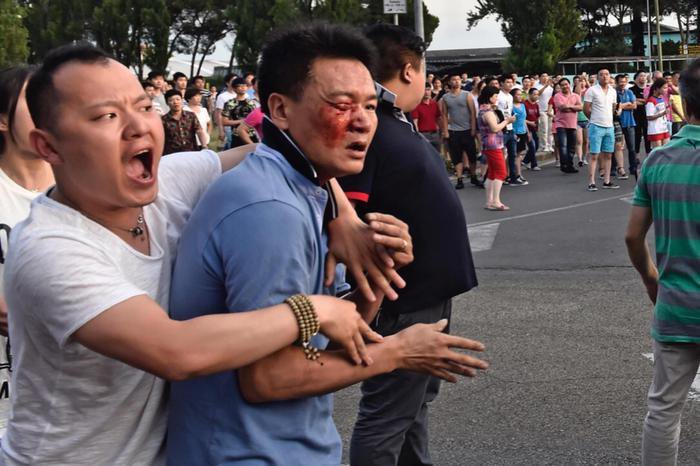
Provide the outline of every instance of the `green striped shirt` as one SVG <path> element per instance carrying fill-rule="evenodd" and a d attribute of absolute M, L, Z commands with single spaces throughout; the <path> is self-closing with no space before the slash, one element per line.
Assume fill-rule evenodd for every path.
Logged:
<path fill-rule="evenodd" d="M 653 219 L 657 265 L 659 272 L 659 286 L 651 334 L 657 341 L 672 342 L 700 343 L 700 125 L 685 125 L 665 146 L 655 149 L 644 162 L 636 189 L 633 204 L 651 209 Z"/>

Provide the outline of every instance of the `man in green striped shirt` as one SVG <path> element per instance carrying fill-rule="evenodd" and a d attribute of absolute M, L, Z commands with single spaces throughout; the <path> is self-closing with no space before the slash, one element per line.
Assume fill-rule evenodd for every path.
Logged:
<path fill-rule="evenodd" d="M 627 247 L 631 261 L 640 274 L 655 309 L 651 334 L 654 340 L 654 376 L 647 398 L 648 412 L 644 422 L 642 449 L 642 465 L 676 465 L 682 411 L 691 385 L 697 373 L 700 362 L 700 58 L 689 64 L 680 79 L 683 101 L 689 124 L 676 133 L 668 144 L 653 151 L 644 162 L 636 190 L 626 236 Z M 653 261 L 645 240 L 646 234 L 653 222 L 654 227 L 658 270 Z"/>

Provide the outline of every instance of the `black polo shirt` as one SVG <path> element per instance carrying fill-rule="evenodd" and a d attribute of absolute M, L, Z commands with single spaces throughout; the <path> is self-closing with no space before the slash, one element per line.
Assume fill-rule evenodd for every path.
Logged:
<path fill-rule="evenodd" d="M 637 107 L 633 110 L 633 114 L 637 125 L 646 126 L 647 120 L 645 107 L 646 106 L 642 105 Z M 644 96 L 644 89 L 639 87 L 637 84 L 635 84 L 629 88 L 633 93 L 636 99 L 642 99 L 646 100 Z"/>
<path fill-rule="evenodd" d="M 426 139 L 418 133 L 400 110 L 394 107 L 395 95 L 378 85 L 380 100 L 378 108 L 378 130 L 368 150 L 363 170 L 360 174 L 344 177 L 338 180 L 350 199 L 357 201 L 359 215 L 374 212 L 391 214 L 407 223 L 413 239 L 415 261 L 398 272 L 407 282 L 406 288 L 399 290 L 399 299 L 394 302 L 385 300 L 382 310 L 400 313 L 412 312 L 428 307 L 471 289 L 477 285 L 463 208 L 454 188 L 447 177 L 444 163 L 438 153 Z"/>

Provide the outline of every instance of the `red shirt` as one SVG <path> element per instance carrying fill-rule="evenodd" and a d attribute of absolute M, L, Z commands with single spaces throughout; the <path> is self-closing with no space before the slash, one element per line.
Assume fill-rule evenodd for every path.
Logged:
<path fill-rule="evenodd" d="M 421 132 L 434 132 L 438 131 L 438 124 L 437 122 L 441 115 L 438 104 L 434 100 L 430 99 L 426 104 L 423 100 L 411 113 L 411 117 L 415 120 L 418 120 L 418 130 Z"/>
<path fill-rule="evenodd" d="M 565 112 L 557 110 L 560 105 L 567 105 L 572 106 L 581 104 L 581 99 L 579 95 L 575 93 L 564 94 L 559 91 L 552 99 L 552 104 L 555 110 L 554 123 L 557 128 L 562 128 L 575 129 L 577 126 L 577 118 L 578 112 L 572 111 Z"/>
<path fill-rule="evenodd" d="M 540 116 L 540 112 L 539 105 L 537 101 L 533 103 L 528 100 L 524 102 L 526 109 L 527 114 L 526 119 L 528 121 L 534 122 L 537 128 L 539 118 Z"/>

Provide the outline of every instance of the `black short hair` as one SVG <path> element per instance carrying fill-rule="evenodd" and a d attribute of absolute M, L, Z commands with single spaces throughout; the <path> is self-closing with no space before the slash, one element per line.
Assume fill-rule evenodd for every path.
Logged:
<path fill-rule="evenodd" d="M 167 104 L 168 99 L 171 97 L 176 95 L 181 97 L 182 99 L 182 95 L 179 90 L 173 89 L 169 89 L 164 95 L 164 97 Z"/>
<path fill-rule="evenodd" d="M 532 95 L 534 92 L 538 92 L 538 89 L 534 87 L 531 87 L 528 91 L 528 95 Z"/>
<path fill-rule="evenodd" d="M 372 72 L 374 66 L 376 53 L 372 45 L 360 32 L 347 26 L 322 22 L 311 22 L 305 24 L 293 26 L 280 31 L 269 39 L 263 47 L 258 72 L 258 82 L 261 106 L 264 113 L 269 113 L 268 102 L 269 96 L 275 92 L 297 100 L 301 98 L 314 61 L 320 58 L 344 58 L 358 60 Z"/>
<path fill-rule="evenodd" d="M 649 96 L 652 96 L 656 90 L 667 84 L 666 80 L 663 78 L 658 78 L 658 79 L 654 81 L 650 87 L 649 92 Z"/>
<path fill-rule="evenodd" d="M 184 73 L 180 72 L 175 72 L 177 73 L 174 73 L 172 78 L 173 82 L 177 81 L 179 78 L 183 78 L 187 79 L 187 77 Z"/>
<path fill-rule="evenodd" d="M 509 80 L 514 81 L 511 75 L 505 74 L 504 75 L 500 75 L 497 79 L 499 83 L 499 84 L 503 84 L 506 80 Z"/>
<path fill-rule="evenodd" d="M 615 82 L 618 83 L 619 83 L 620 80 L 624 78 L 628 78 L 628 75 L 624 73 L 620 73 L 622 74 L 617 74 L 615 77 Z"/>
<path fill-rule="evenodd" d="M 4 69 L 0 71 L 0 113 L 7 116 L 8 135 L 10 139 L 14 140 L 12 132 L 13 123 L 18 100 L 23 87 L 33 72 L 34 68 L 26 66 L 19 66 Z M 0 154 L 5 153 L 6 145 L 5 137 L 0 132 Z"/>
<path fill-rule="evenodd" d="M 157 77 L 163 77 L 165 80 L 165 73 L 161 71 L 153 70 L 155 71 L 150 71 L 147 76 L 147 79 L 150 81 Z"/>
<path fill-rule="evenodd" d="M 487 86 L 482 89 L 477 100 L 478 100 L 479 105 L 488 104 L 492 96 L 499 93 L 501 91 L 497 88 L 492 86 Z"/>
<path fill-rule="evenodd" d="M 378 23 L 365 29 L 365 34 L 375 46 L 381 59 L 377 66 L 375 78 L 379 83 L 384 83 L 397 76 L 408 62 L 418 70 L 422 65 L 422 60 L 426 49 L 426 45 L 422 38 L 413 31 L 407 28 L 386 23 Z"/>
<path fill-rule="evenodd" d="M 664 72 L 663 73 L 663 77 L 668 77 L 673 75 L 674 74 L 670 71 L 666 71 Z"/>
<path fill-rule="evenodd" d="M 199 80 L 206 81 L 204 77 L 201 75 L 197 75 L 193 77 L 192 77 L 190 81 L 192 83 L 193 83 L 197 80 Z"/>
<path fill-rule="evenodd" d="M 643 70 L 639 70 L 635 72 L 633 76 L 633 80 L 636 80 L 640 74 L 644 73 L 645 75 L 646 73 L 647 72 Z"/>
<path fill-rule="evenodd" d="M 53 78 L 55 74 L 60 68 L 69 63 L 74 62 L 85 64 L 96 64 L 107 65 L 112 57 L 101 49 L 89 43 L 80 43 L 61 46 L 50 51 L 46 56 L 43 63 L 29 80 L 26 93 L 28 107 L 36 128 L 51 130 L 55 129 L 55 122 L 58 121 L 57 115 L 60 107 L 61 97 L 54 85 Z"/>
<path fill-rule="evenodd" d="M 185 90 L 185 94 L 184 99 L 187 101 L 193 97 L 197 95 L 201 95 L 201 92 L 199 88 L 193 87 L 189 87 Z"/>
<path fill-rule="evenodd" d="M 153 83 L 150 81 L 146 80 L 141 82 L 142 87 L 144 90 L 148 87 L 155 87 Z"/>
<path fill-rule="evenodd" d="M 680 76 L 680 92 L 682 100 L 685 102 L 685 109 L 688 117 L 692 116 L 696 118 L 700 117 L 700 57 L 690 62 Z"/>
<path fill-rule="evenodd" d="M 510 95 L 514 97 L 515 97 L 516 93 L 518 92 L 522 92 L 522 89 L 515 87 L 512 90 L 511 88 Z"/>
<path fill-rule="evenodd" d="M 224 78 L 224 84 L 227 85 L 228 85 L 231 80 L 236 78 L 238 76 L 234 73 L 227 73 Z"/>
<path fill-rule="evenodd" d="M 556 83 L 560 85 L 561 85 L 562 82 L 565 81 L 570 84 L 571 84 L 571 82 L 568 78 L 564 77 L 563 77 Z"/>

